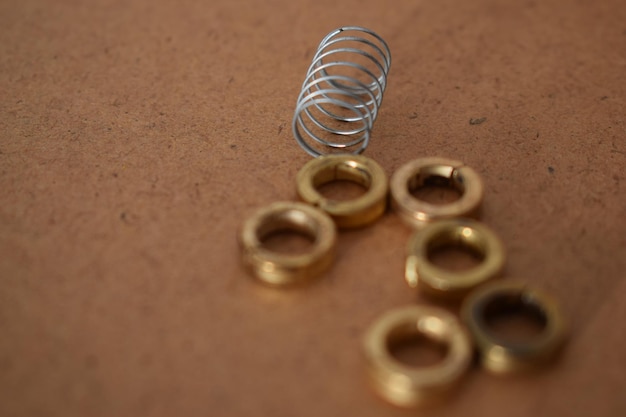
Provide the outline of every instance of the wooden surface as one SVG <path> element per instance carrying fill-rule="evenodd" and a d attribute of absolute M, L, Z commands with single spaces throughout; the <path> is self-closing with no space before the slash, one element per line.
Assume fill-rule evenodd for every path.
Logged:
<path fill-rule="evenodd" d="M 622 0 L 468 1 L 201 1 L 103 0 L 91 1 L 4 0 L 0 5 L 0 416 L 349 416 L 416 415 L 386 405 L 367 389 L 359 341 L 370 322 L 389 308 L 424 301 L 403 282 L 404 246 L 411 233 L 392 212 L 370 228 L 340 234 L 338 259 L 332 270 L 311 287 L 290 291 L 270 290 L 255 283 L 239 266 L 236 229 L 254 209 L 274 201 L 295 199 L 294 175 L 309 158 L 296 144 L 289 129 L 295 101 L 316 45 L 332 28 L 355 24 L 371 27 L 388 41 L 393 57 L 388 88 L 367 155 L 377 160 L 389 174 L 411 158 L 438 155 L 464 160 L 483 176 L 487 189 L 482 220 L 497 231 L 508 249 L 507 278 L 518 276 L 559 298 L 570 324 L 571 337 L 560 361 L 543 374 L 501 380 L 474 368 L 458 392 L 425 416 L 626 416 L 626 335 L 624 331 L 626 279 L 626 5 Z M 469 119 L 485 117 L 485 123 L 470 126 Z"/>

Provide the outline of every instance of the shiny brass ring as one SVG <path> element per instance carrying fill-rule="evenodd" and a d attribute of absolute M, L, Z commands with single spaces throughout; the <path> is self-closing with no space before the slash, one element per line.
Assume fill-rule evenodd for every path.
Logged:
<path fill-rule="evenodd" d="M 311 160 L 303 166 L 297 175 L 297 192 L 302 201 L 318 207 L 330 215 L 340 228 L 354 228 L 364 226 L 373 222 L 383 214 L 386 208 L 388 188 L 387 176 L 381 166 L 371 159 L 360 155 L 341 154 L 321 156 Z M 337 180 L 347 180 L 364 186 L 367 190 L 365 194 L 357 198 L 346 201 L 327 199 L 317 191 L 319 186 Z"/>
<path fill-rule="evenodd" d="M 456 217 L 477 217 L 483 197 L 484 189 L 481 178 L 473 169 L 459 161 L 435 157 L 429 157 L 414 160 L 400 167 L 391 177 L 390 188 L 393 206 L 403 220 L 413 227 L 420 228 L 431 221 Z M 429 203 L 416 198 L 410 193 L 430 182 L 434 178 L 443 179 L 445 183 L 461 193 L 460 199 L 450 203 L 439 205 Z"/>
<path fill-rule="evenodd" d="M 473 351 L 469 336 L 461 324 L 455 316 L 441 308 L 426 306 L 408 306 L 395 309 L 386 313 L 371 326 L 364 339 L 364 350 L 370 381 L 374 389 L 387 401 L 400 407 L 412 407 L 425 405 L 441 398 L 455 386 L 470 366 Z M 446 356 L 438 364 L 422 367 L 414 367 L 403 364 L 392 356 L 389 349 L 396 344 L 417 336 L 425 337 L 446 346 Z"/>
<path fill-rule="evenodd" d="M 405 274 L 405 278 L 410 287 L 419 289 L 432 296 L 438 297 L 459 298 L 465 295 L 476 286 L 499 276 L 504 268 L 505 252 L 500 240 L 491 229 L 477 221 L 468 219 L 449 219 L 431 223 L 415 233 L 409 242 L 408 247 Z M 464 271 L 450 271 L 435 265 L 429 259 L 432 252 L 447 246 L 461 246 L 476 254 L 480 259 L 480 263 L 472 268 Z"/>
<path fill-rule="evenodd" d="M 250 269 L 254 276 L 267 284 L 276 285 L 284 285 L 300 283 L 316 276 L 328 269 L 334 258 L 336 243 L 336 228 L 331 218 L 323 212 L 303 203 L 293 202 L 278 202 L 260 209 L 245 221 L 242 227 L 239 241 L 242 252 L 242 260 L 244 265 Z M 263 246 L 263 240 L 273 233 L 281 231 L 294 231 L 310 236 L 313 240 L 313 246 L 309 252 L 302 254 L 284 254 L 269 250 Z"/>
<path fill-rule="evenodd" d="M 481 356 L 481 362 L 484 368 L 495 374 L 509 374 L 532 369 L 544 364 L 556 354 L 564 341 L 565 337 L 565 327 L 563 318 L 556 302 L 547 295 L 521 282 L 501 281 L 491 283 L 479 288 L 470 294 L 462 306 L 461 317 L 468 327 Z M 490 330 L 487 319 L 495 315 L 504 314 L 508 311 L 519 311 L 520 307 L 535 315 L 543 325 L 541 333 L 529 341 L 519 342 L 508 340 L 495 334 Z"/>

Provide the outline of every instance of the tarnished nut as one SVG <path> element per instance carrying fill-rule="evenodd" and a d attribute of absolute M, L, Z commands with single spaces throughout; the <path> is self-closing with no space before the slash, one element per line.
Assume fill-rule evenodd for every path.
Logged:
<path fill-rule="evenodd" d="M 321 156 L 316 158 L 305 164 L 297 174 L 297 192 L 301 200 L 317 207 L 329 214 L 340 228 L 356 228 L 370 224 L 380 217 L 385 211 L 387 202 L 388 184 L 387 176 L 381 166 L 372 159 L 360 155 L 340 154 Z M 347 180 L 364 186 L 367 190 L 362 196 L 344 201 L 340 201 L 326 198 L 318 190 L 319 186 L 338 180 Z"/>
<path fill-rule="evenodd" d="M 462 306 L 461 315 L 473 338 L 480 355 L 482 367 L 495 374 L 509 374 L 538 368 L 547 363 L 560 349 L 565 339 L 565 329 L 564 320 L 556 302 L 546 294 L 521 282 L 511 281 L 498 281 L 484 285 L 470 294 Z M 489 325 L 488 319 L 504 314 L 518 313 L 523 309 L 527 314 L 534 315 L 536 320 L 543 325 L 541 332 L 530 340 L 518 341 L 495 334 Z"/>
<path fill-rule="evenodd" d="M 480 176 L 470 167 L 459 161 L 436 157 L 430 157 L 413 160 L 407 163 L 394 172 L 390 181 L 390 192 L 394 209 L 406 223 L 416 228 L 420 228 L 432 221 L 457 217 L 477 217 L 483 200 L 484 188 Z M 414 197 L 411 193 L 432 181 L 434 178 L 457 190 L 461 195 L 459 199 L 453 202 L 439 205 L 426 202 Z"/>
<path fill-rule="evenodd" d="M 416 232 L 408 243 L 405 276 L 408 285 L 434 297 L 461 298 L 478 285 L 498 277 L 504 268 L 505 260 L 505 250 L 500 240 L 492 230 L 485 225 L 477 221 L 469 219 L 449 219 L 430 223 L 420 230 Z M 454 246 L 465 248 L 476 255 L 480 260 L 479 264 L 467 270 L 455 271 L 444 269 L 432 263 L 429 258 L 433 252 L 448 246 Z"/>
<path fill-rule="evenodd" d="M 372 386 L 381 397 L 392 404 L 402 407 L 416 407 L 431 404 L 440 400 L 457 385 L 470 366 L 473 353 L 469 336 L 457 318 L 449 312 L 440 308 L 428 306 L 406 306 L 389 311 L 371 325 L 364 339 L 364 350 L 369 379 Z M 422 367 L 409 366 L 394 358 L 390 350 L 395 344 L 417 336 L 427 338 L 446 347 L 446 355 L 441 361 L 433 365 Z"/>
<path fill-rule="evenodd" d="M 304 282 L 320 274 L 329 268 L 334 258 L 336 243 L 336 228 L 331 218 L 323 212 L 307 204 L 296 202 L 277 202 L 258 210 L 244 222 L 240 233 L 239 240 L 243 264 L 251 271 L 253 275 L 265 283 L 272 285 L 290 285 Z M 303 254 L 288 254 L 275 252 L 265 248 L 262 241 L 271 234 L 282 231 L 293 231 L 307 235 L 313 239 L 313 245 L 310 251 Z"/>

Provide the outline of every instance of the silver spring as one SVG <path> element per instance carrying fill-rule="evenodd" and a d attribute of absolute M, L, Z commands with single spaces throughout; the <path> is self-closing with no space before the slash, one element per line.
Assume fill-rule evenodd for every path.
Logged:
<path fill-rule="evenodd" d="M 294 136 L 299 145 L 308 153 L 314 157 L 330 153 L 351 153 L 358 154 L 364 151 L 369 143 L 373 124 L 379 112 L 387 82 L 387 76 L 391 63 L 390 51 L 386 42 L 374 32 L 362 27 L 351 26 L 339 28 L 329 33 L 320 43 L 309 67 L 296 104 L 292 126 Z"/>

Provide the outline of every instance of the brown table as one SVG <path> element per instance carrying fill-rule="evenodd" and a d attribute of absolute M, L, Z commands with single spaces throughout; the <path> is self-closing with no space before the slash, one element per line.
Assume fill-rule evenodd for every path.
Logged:
<path fill-rule="evenodd" d="M 387 40 L 394 56 L 389 83 L 367 155 L 378 161 L 389 174 L 411 158 L 436 155 L 461 159 L 481 173 L 487 187 L 482 220 L 498 232 L 508 250 L 507 277 L 519 277 L 555 295 L 569 320 L 571 339 L 557 364 L 540 374 L 501 379 L 474 368 L 458 392 L 428 416 L 622 416 L 626 414 L 626 335 L 624 331 L 626 279 L 626 5 L 622 0 L 470 1 L 197 1 L 99 0 L 94 2 L 7 0 L 0 7 L 0 416 L 352 416 L 413 415 L 382 403 L 367 387 L 359 340 L 376 316 L 394 307 L 424 301 L 403 282 L 404 246 L 411 233 L 391 211 L 372 227 L 340 234 L 337 261 L 330 272 L 309 287 L 289 291 L 271 290 L 253 281 L 240 266 L 236 237 L 238 225 L 256 208 L 277 200 L 294 200 L 294 175 L 309 158 L 294 142 L 290 127 L 296 97 L 318 41 L 334 27 L 357 24 L 372 28 Z M 470 119 L 486 118 L 482 124 L 469 124 Z"/>

